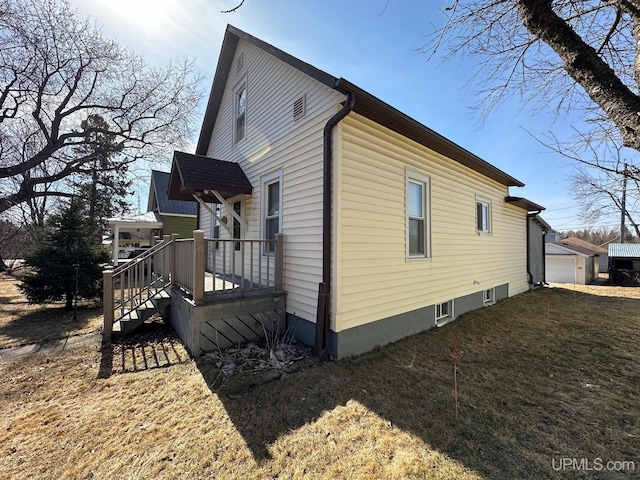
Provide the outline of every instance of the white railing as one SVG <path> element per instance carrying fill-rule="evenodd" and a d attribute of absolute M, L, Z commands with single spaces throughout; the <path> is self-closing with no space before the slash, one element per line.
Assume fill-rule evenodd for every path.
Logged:
<path fill-rule="evenodd" d="M 283 235 L 277 235 L 276 239 L 272 240 L 226 239 L 206 239 L 206 276 L 204 292 L 208 294 L 223 294 L 233 292 L 243 293 L 261 290 L 283 291 Z"/>
<path fill-rule="evenodd" d="M 174 264 L 173 268 L 174 276 L 174 283 L 190 293 L 193 292 L 196 281 L 194 278 L 194 264 L 193 259 L 195 243 L 194 238 L 190 239 L 177 239 L 173 246 L 173 260 Z"/>
<path fill-rule="evenodd" d="M 165 236 L 161 242 L 143 253 L 120 266 L 115 267 L 107 267 L 103 272 L 103 310 L 104 320 L 103 333 L 106 338 L 110 338 L 114 323 L 121 319 L 137 307 L 168 287 L 171 283 L 170 258 L 171 237 Z"/>
<path fill-rule="evenodd" d="M 103 308 L 104 316 L 103 339 L 110 341 L 113 324 L 162 291 L 171 286 L 180 287 L 196 304 L 204 299 L 205 292 L 209 295 L 252 292 L 262 290 L 284 291 L 284 235 L 277 234 L 275 240 L 236 240 L 204 239 L 204 231 L 196 230 L 192 239 L 178 239 L 176 235 L 164 236 L 162 241 L 142 254 L 119 267 L 107 267 L 103 273 L 104 288 L 103 293 Z"/>

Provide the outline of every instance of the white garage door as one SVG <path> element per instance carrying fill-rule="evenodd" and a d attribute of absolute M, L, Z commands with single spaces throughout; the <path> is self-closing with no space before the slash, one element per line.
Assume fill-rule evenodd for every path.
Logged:
<path fill-rule="evenodd" d="M 575 257 L 556 257 L 546 256 L 546 281 L 554 283 L 573 283 L 576 281 L 575 276 Z"/>

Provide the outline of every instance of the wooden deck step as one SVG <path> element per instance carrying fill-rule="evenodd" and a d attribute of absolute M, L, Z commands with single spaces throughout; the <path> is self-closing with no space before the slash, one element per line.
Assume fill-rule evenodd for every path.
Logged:
<path fill-rule="evenodd" d="M 117 336 L 122 336 L 131 332 L 141 325 L 154 314 L 162 312 L 166 306 L 170 305 L 171 299 L 169 292 L 163 290 L 154 293 L 145 301 L 123 315 L 113 325 L 112 333 Z"/>

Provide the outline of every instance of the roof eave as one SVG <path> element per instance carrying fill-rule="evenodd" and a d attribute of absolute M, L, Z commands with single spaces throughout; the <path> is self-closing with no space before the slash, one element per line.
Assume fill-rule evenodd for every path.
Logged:
<path fill-rule="evenodd" d="M 556 242 L 552 242 L 550 243 L 557 247 L 572 254 L 579 255 L 585 257 L 595 256 L 599 256 L 599 254 L 595 252 L 586 252 L 578 250 L 569 245 L 564 245 L 560 243 Z"/>
<path fill-rule="evenodd" d="M 523 187 L 524 183 L 518 180 L 455 143 L 371 94 L 343 78 L 338 78 L 334 88 L 341 93 L 353 92 L 356 96 L 354 111 L 384 126 L 464 165 L 506 186 Z"/>
<path fill-rule="evenodd" d="M 505 202 L 527 210 L 529 212 L 534 212 L 538 213 L 546 209 L 544 207 L 524 198 L 520 197 L 510 196 L 505 197 Z"/>
<path fill-rule="evenodd" d="M 460 146 L 343 78 L 337 78 L 247 33 L 228 24 L 225 34 L 195 153 L 206 157 L 210 140 L 239 40 L 247 41 L 330 88 L 345 94 L 351 91 L 357 98 L 354 111 L 463 165 L 506 186 L 523 187 L 524 183 L 511 176 Z"/>

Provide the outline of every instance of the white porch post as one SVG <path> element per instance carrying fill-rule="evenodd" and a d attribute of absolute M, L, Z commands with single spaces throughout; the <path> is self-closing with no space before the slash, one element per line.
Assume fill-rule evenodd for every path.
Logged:
<path fill-rule="evenodd" d="M 114 305 L 113 274 L 112 267 L 108 267 L 103 272 L 103 333 L 102 344 L 110 344 L 114 317 Z"/>
<path fill-rule="evenodd" d="M 113 251 L 113 263 L 115 269 L 118 265 L 118 260 L 119 242 L 119 238 L 120 228 L 117 224 L 115 227 L 114 238 L 112 243 Z"/>

